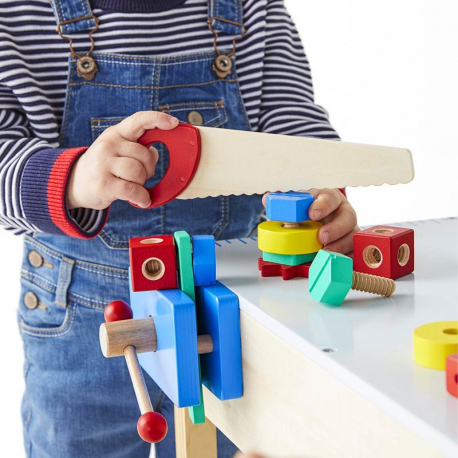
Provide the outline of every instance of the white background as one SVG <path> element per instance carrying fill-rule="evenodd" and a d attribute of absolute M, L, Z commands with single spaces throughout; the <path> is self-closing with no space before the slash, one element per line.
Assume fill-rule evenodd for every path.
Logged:
<path fill-rule="evenodd" d="M 327 0 L 287 0 L 286 2 L 299 30 L 312 67 L 317 102 L 329 111 L 332 122 L 344 141 L 405 147 L 412 150 L 416 171 L 415 181 L 406 185 L 350 189 L 348 194 L 358 213 L 362 225 L 457 215 L 456 197 L 458 109 L 458 29 L 456 25 L 458 6 L 457 0 L 386 0 L 382 2 Z M 22 349 L 16 322 L 16 306 L 19 294 L 19 274 L 22 248 L 21 240 L 0 229 L 0 280 L 3 316 L 0 322 L 0 347 L 2 351 L 2 366 L 0 384 L 0 437 L 3 449 L 2 455 L 18 458 L 23 456 L 19 407 L 23 388 L 22 375 Z"/>

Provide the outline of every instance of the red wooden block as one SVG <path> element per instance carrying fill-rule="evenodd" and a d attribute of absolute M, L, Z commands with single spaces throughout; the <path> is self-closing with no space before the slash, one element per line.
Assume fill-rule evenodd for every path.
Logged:
<path fill-rule="evenodd" d="M 447 357 L 446 364 L 446 386 L 449 393 L 454 396 L 458 398 L 458 354 L 454 354 Z"/>
<path fill-rule="evenodd" d="M 284 280 L 288 280 L 299 277 L 308 278 L 309 270 L 311 262 L 295 266 L 284 265 L 265 261 L 260 257 L 258 260 L 258 268 L 261 272 L 261 277 L 266 277 L 281 276 Z"/>
<path fill-rule="evenodd" d="M 386 226 L 376 226 L 354 234 L 354 271 L 393 279 L 393 280 L 408 274 L 414 271 L 414 232 L 412 229 Z"/>
<path fill-rule="evenodd" d="M 178 284 L 177 279 L 177 265 L 174 239 L 172 235 L 163 235 L 159 236 L 131 238 L 129 242 L 130 268 L 132 284 L 133 292 L 169 289 L 176 289 Z"/>

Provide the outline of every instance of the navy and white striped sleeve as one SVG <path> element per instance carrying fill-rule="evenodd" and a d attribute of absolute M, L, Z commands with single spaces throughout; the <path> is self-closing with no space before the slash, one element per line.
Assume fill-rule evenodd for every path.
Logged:
<path fill-rule="evenodd" d="M 282 0 L 269 0 L 267 4 L 265 52 L 262 80 L 261 108 L 259 122 L 259 130 L 263 132 L 337 140 L 339 136 L 330 124 L 326 110 L 314 102 L 314 94 L 310 67 L 297 30 Z"/>
<path fill-rule="evenodd" d="M 25 115 L 21 110 L 11 90 L 0 85 L 0 225 L 16 234 L 36 232 L 45 232 L 82 238 L 91 238 L 99 233 L 106 221 L 108 211 L 78 209 L 69 211 L 66 205 L 66 188 L 71 170 L 75 162 L 87 148 L 56 149 L 45 140 L 33 136 L 30 126 Z"/>

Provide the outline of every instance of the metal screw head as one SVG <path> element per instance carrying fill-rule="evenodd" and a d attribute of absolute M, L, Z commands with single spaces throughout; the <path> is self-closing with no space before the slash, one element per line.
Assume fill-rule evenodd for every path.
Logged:
<path fill-rule="evenodd" d="M 43 257 L 37 251 L 33 250 L 28 253 L 28 260 L 31 266 L 35 268 L 39 268 L 43 265 L 44 261 Z"/>
<path fill-rule="evenodd" d="M 204 119 L 203 121 L 203 117 L 200 112 L 194 110 L 187 113 L 187 121 L 191 124 L 199 126 L 203 125 Z"/>
<path fill-rule="evenodd" d="M 24 299 L 24 303 L 27 308 L 31 310 L 35 309 L 38 307 L 39 303 L 38 297 L 32 292 L 30 291 L 25 294 Z"/>

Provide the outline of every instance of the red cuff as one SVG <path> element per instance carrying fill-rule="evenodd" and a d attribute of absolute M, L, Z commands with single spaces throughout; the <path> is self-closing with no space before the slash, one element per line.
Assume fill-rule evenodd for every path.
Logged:
<path fill-rule="evenodd" d="M 49 212 L 53 223 L 65 234 L 72 237 L 87 239 L 94 237 L 101 231 L 107 220 L 108 214 L 108 209 L 107 209 L 104 220 L 97 233 L 88 234 L 82 231 L 70 216 L 66 203 L 66 193 L 69 177 L 74 164 L 77 160 L 88 148 L 84 147 L 74 148 L 64 150 L 58 157 L 53 165 L 49 175 L 47 191 L 47 199 Z"/>

